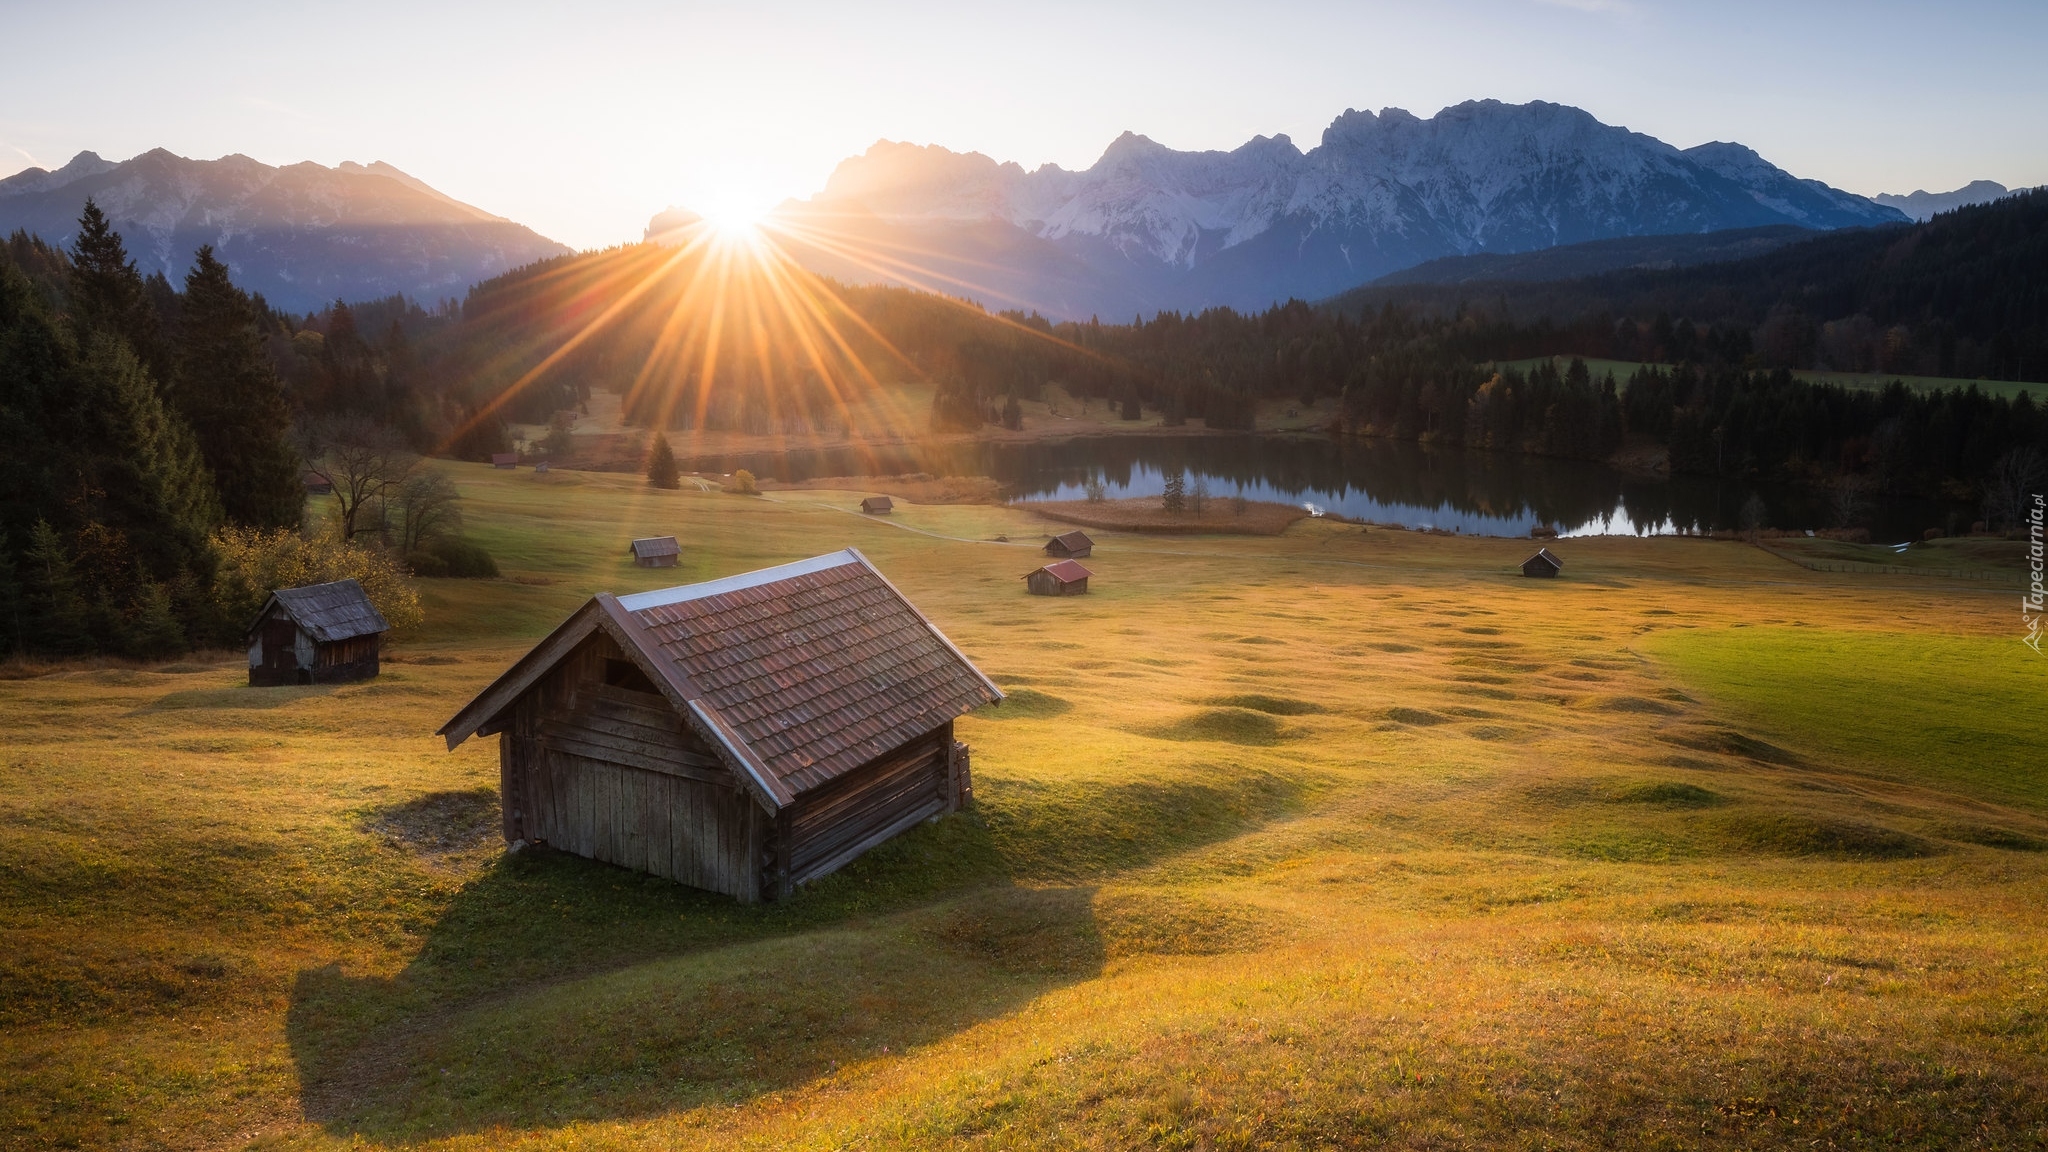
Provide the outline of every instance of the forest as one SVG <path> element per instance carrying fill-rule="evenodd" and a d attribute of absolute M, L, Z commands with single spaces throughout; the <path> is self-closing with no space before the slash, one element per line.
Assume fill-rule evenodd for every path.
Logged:
<path fill-rule="evenodd" d="M 2048 196 L 2035 193 L 1945 215 L 1921 226 L 1827 235 L 1737 263 L 1546 284 L 1376 289 L 1318 306 L 1296 300 L 1252 316 L 1223 308 L 1116 323 L 1063 323 L 902 288 L 845 285 L 796 269 L 771 245 L 632 245 L 552 259 L 475 286 L 463 300 L 338 302 L 314 314 L 290 316 L 235 288 L 227 268 L 202 247 L 182 285 L 141 275 L 93 206 L 69 251 L 17 233 L 0 248 L 0 409 L 20 447 L 0 460 L 0 650 L 159 652 L 233 640 L 250 593 L 251 533 L 269 533 L 271 555 L 303 536 L 304 469 L 336 482 L 336 546 L 323 571 L 487 573 L 491 562 L 463 544 L 453 488 L 417 466 L 421 456 L 478 460 L 512 448 L 507 422 L 544 424 L 603 389 L 621 394 L 628 421 L 643 428 L 845 433 L 848 409 L 872 390 L 916 381 L 933 387 L 930 431 L 957 432 L 1010 423 L 1049 386 L 1176 423 L 1249 431 L 1260 401 L 1330 402 L 1333 433 L 1592 460 L 1659 457 L 1672 473 L 1788 481 L 1842 490 L 1845 521 L 1862 492 L 1976 501 L 1994 527 L 2011 520 L 2048 459 L 2048 420 L 2029 396 L 1995 397 L 1975 388 L 1855 390 L 1795 379 L 1793 366 L 1970 371 L 2002 378 L 2048 366 L 2041 269 L 2048 268 Z M 1651 362 L 1625 380 L 1592 376 L 1579 356 Z M 1556 355 L 1525 371 L 1500 362 Z"/>

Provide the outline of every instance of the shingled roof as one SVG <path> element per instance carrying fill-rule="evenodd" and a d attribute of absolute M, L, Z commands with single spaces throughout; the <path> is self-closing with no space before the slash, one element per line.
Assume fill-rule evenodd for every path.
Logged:
<path fill-rule="evenodd" d="M 278 604 L 301 630 L 317 642 L 328 643 L 388 631 L 390 626 L 376 609 L 359 583 L 351 577 L 339 581 L 273 591 L 256 618 L 259 622 L 268 614 L 273 603 Z"/>
<path fill-rule="evenodd" d="M 641 538 L 633 540 L 630 547 L 631 552 L 638 558 L 644 559 L 675 555 L 679 555 L 679 544 L 676 537 L 672 536 Z"/>
<path fill-rule="evenodd" d="M 855 549 L 718 580 L 621 597 L 600 593 L 440 730 L 452 748 L 473 733 L 496 731 L 495 718 L 582 640 L 601 628 L 620 643 L 685 718 L 773 808 L 977 707 L 1004 698 L 996 688 Z"/>
<path fill-rule="evenodd" d="M 1064 583 L 1069 583 L 1089 578 L 1093 573 L 1074 560 L 1062 560 L 1046 565 L 1036 571 L 1044 571 Z M 1024 578 L 1028 579 L 1034 573 L 1026 573 Z"/>

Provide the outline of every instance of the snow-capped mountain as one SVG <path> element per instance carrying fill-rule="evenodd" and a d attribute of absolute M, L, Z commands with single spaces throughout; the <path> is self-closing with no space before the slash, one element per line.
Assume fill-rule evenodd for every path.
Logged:
<path fill-rule="evenodd" d="M 1399 109 L 1344 112 L 1306 153 L 1285 136 L 1259 137 L 1230 152 L 1181 152 L 1126 132 L 1085 172 L 1001 163 L 982 155 L 884 141 L 840 165 L 818 196 L 783 205 L 770 220 L 785 246 L 811 268 L 850 280 L 904 282 L 1069 319 L 1224 305 L 1253 309 L 1290 297 L 1318 299 L 1430 259 L 1486 252 L 1511 253 L 1600 239 L 1792 224 L 1815 230 L 1906 221 L 1905 213 L 1778 169 L 1741 144 L 1713 143 L 1683 150 L 1558 104 L 1475 101 L 1420 118 Z"/>
<path fill-rule="evenodd" d="M 68 247 L 88 196 L 108 215 L 143 274 L 158 271 L 180 284 L 198 246 L 211 243 L 243 289 L 260 292 L 274 305 L 295 311 L 313 309 L 338 298 L 359 301 L 401 293 L 426 301 L 460 295 L 474 282 L 570 250 L 515 223 L 448 197 L 387 163 L 344 163 L 333 169 L 309 162 L 275 168 L 239 154 L 212 161 L 189 160 L 159 148 L 118 164 L 86 151 L 58 170 L 28 169 L 0 181 L 0 234 L 22 229 Z"/>

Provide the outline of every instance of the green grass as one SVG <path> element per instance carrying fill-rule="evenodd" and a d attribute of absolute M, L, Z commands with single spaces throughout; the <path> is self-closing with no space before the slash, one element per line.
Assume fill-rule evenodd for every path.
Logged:
<path fill-rule="evenodd" d="M 499 557 L 505 580 L 424 582 L 428 619 L 371 685 L 249 690 L 236 663 L 65 672 L 0 684 L 0 1148 L 588 1149 L 936 1147 L 2037 1147 L 2048 1120 L 2048 835 L 2037 718 L 2043 667 L 2019 644 L 2011 594 L 1990 585 L 1807 572 L 1756 549 L 1698 539 L 1575 540 L 1558 582 L 1519 580 L 1516 542 L 1354 531 L 1312 520 L 1273 538 L 1100 535 L 1088 597 L 1027 597 L 1016 578 L 1048 526 L 1020 508 L 904 505 L 886 522 L 854 514 L 859 493 L 656 493 L 628 477 L 458 468 L 470 531 Z M 494 741 L 446 752 L 432 730 L 585 597 L 735 572 L 857 545 L 1011 695 L 958 727 L 973 749 L 976 808 L 909 832 L 785 902 L 756 908 L 545 850 L 507 856 L 493 837 Z M 679 571 L 632 568 L 626 540 L 674 532 L 685 544 Z"/>
<path fill-rule="evenodd" d="M 2012 637 L 1996 637 L 1782 628 L 1710 629 L 1659 632 L 1643 640 L 1641 649 L 1665 664 L 1728 715 L 1773 739 L 1821 754 L 1839 766 L 1899 780 L 1951 787 L 2004 803 L 2048 810 L 2048 728 L 2041 723 L 2041 706 L 2048 697 L 2048 662 L 2021 643 L 2015 610 Z"/>

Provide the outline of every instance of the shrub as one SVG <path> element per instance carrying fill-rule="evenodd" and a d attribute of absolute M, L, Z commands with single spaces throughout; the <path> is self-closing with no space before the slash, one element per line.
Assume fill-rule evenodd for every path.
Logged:
<path fill-rule="evenodd" d="M 444 537 L 433 541 L 427 546 L 426 553 L 440 563 L 446 576 L 454 578 L 482 579 L 499 577 L 499 569 L 490 553 L 479 544 L 462 537 Z"/>
<path fill-rule="evenodd" d="M 309 539 L 289 530 L 266 531 L 231 527 L 220 530 L 210 540 L 220 562 L 213 588 L 214 605 L 224 620 L 238 626 L 252 619 L 271 591 L 354 577 L 364 588 L 373 604 L 396 631 L 418 625 L 424 619 L 419 599 L 403 567 L 388 553 L 345 542 L 330 533 Z"/>

